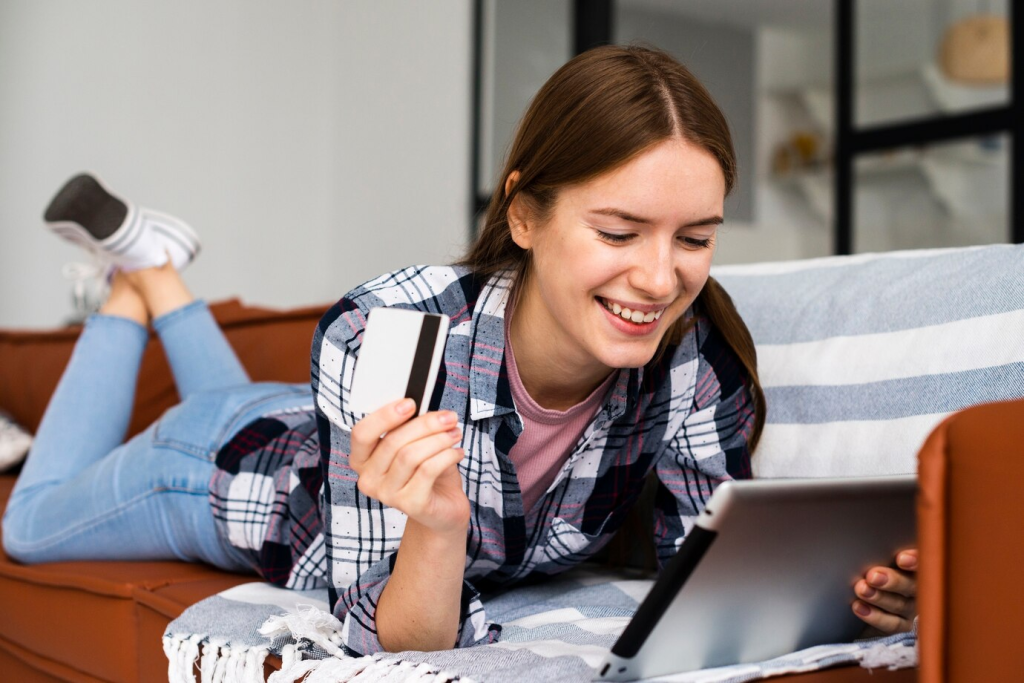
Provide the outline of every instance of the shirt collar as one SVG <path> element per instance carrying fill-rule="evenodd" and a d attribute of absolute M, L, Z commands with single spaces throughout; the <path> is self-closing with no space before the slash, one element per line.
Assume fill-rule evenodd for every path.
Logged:
<path fill-rule="evenodd" d="M 470 352 L 470 416 L 474 421 L 515 412 L 508 379 L 504 355 L 504 325 L 513 279 L 510 271 L 502 271 L 490 277 L 481 289 L 472 313 L 473 323 L 470 330 L 469 348 Z"/>
<path fill-rule="evenodd" d="M 470 332 L 470 416 L 473 421 L 515 413 L 505 358 L 505 323 L 514 277 L 512 271 L 502 271 L 490 277 L 481 289 L 472 313 L 473 323 Z M 615 420 L 636 404 L 639 395 L 643 376 L 643 368 L 622 368 L 612 390 L 605 399 L 599 414 L 605 420 Z"/>

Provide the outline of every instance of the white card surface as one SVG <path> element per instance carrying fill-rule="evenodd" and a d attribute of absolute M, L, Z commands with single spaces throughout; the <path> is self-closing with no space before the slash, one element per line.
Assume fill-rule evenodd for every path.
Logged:
<path fill-rule="evenodd" d="M 403 309 L 382 307 L 370 310 L 356 365 L 350 402 L 353 412 L 371 413 L 390 402 L 406 397 L 413 398 L 417 404 L 417 415 L 427 410 L 432 395 L 446 340 L 450 321 L 447 316 Z"/>

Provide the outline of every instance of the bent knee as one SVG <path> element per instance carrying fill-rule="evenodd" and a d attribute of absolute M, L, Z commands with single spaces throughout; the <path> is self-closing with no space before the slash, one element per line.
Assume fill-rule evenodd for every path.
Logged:
<path fill-rule="evenodd" d="M 25 564 L 32 564 L 43 560 L 37 559 L 37 554 L 33 552 L 27 538 L 30 530 L 26 528 L 27 515 L 20 514 L 18 510 L 12 510 L 9 506 L 2 519 L 2 541 L 3 549 L 6 555 L 17 562 Z"/>
<path fill-rule="evenodd" d="M 2 520 L 2 547 L 8 557 L 22 564 L 32 564 L 62 560 L 58 553 L 61 544 L 46 543 L 43 537 L 46 530 L 39 528 L 37 510 L 39 503 L 32 497 L 24 497 L 16 501 L 9 501 Z"/>

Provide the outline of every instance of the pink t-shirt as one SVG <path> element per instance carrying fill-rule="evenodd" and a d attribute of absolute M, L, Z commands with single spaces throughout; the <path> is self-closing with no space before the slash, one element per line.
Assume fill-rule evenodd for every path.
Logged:
<path fill-rule="evenodd" d="M 524 514 L 528 513 L 556 478 L 585 429 L 598 412 L 617 375 L 615 371 L 583 401 L 565 411 L 549 410 L 539 405 L 530 396 L 521 382 L 506 324 L 505 344 L 509 382 L 515 406 L 523 421 L 523 430 L 509 454 L 515 467 L 523 499 Z"/>

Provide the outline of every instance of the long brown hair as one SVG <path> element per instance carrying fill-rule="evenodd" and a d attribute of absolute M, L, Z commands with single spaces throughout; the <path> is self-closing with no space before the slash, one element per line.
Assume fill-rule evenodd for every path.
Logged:
<path fill-rule="evenodd" d="M 687 69 L 664 51 L 638 46 L 606 46 L 587 51 L 563 65 L 539 90 L 521 121 L 496 188 L 490 200 L 480 234 L 460 263 L 485 277 L 511 268 L 518 288 L 529 272 L 530 254 L 514 243 L 508 220 L 509 208 L 517 198 L 540 223 L 548 218 L 561 187 L 588 181 L 625 163 L 665 139 L 680 137 L 707 150 L 719 163 L 724 176 L 727 196 L 736 180 L 736 161 L 727 121 L 705 88 Z M 710 277 L 694 304 L 706 315 L 736 354 L 747 373 L 754 406 L 754 427 L 748 442 L 751 452 L 757 446 L 765 419 L 765 399 L 758 378 L 753 340 L 726 292 Z M 678 343 L 693 324 L 692 320 L 680 320 L 665 334 L 659 354 L 671 343 Z M 505 181 L 516 171 L 517 181 L 505 192 Z"/>

